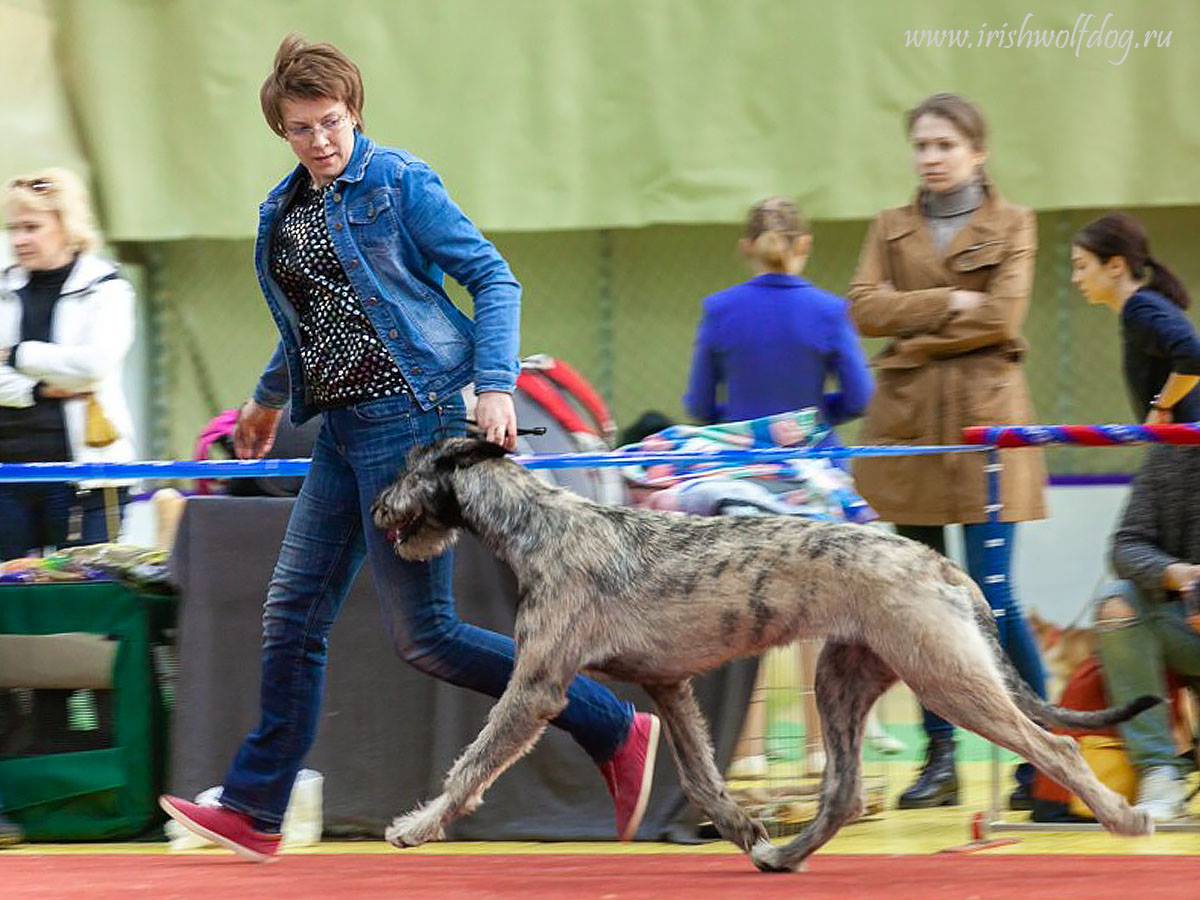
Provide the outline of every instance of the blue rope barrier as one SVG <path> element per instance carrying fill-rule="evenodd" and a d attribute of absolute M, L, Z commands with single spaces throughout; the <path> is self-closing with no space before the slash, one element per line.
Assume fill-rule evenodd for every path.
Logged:
<path fill-rule="evenodd" d="M 981 445 L 947 445 L 943 446 L 870 446 L 858 447 L 737 449 L 710 451 L 651 452 L 645 451 L 529 455 L 512 457 L 513 461 L 531 469 L 563 469 L 623 467 L 633 465 L 676 464 L 762 464 L 797 459 L 835 459 L 986 452 L 989 448 Z M 305 458 L 238 461 L 145 461 L 125 463 L 50 463 L 0 464 L 0 483 L 148 479 L 225 479 L 304 476 L 311 462 Z"/>
<path fill-rule="evenodd" d="M 840 459 L 866 457 L 887 457 L 957 453 L 986 452 L 989 447 L 977 445 L 947 445 L 943 446 L 862 446 L 854 447 L 737 449 L 713 451 L 672 451 L 652 452 L 648 451 L 551 454 L 513 457 L 513 461 L 531 469 L 561 469 L 621 467 L 631 465 L 684 464 L 698 464 L 709 463 L 723 465 L 734 463 L 757 464 L 786 461 L 792 459 Z"/>
<path fill-rule="evenodd" d="M 232 461 L 147 461 L 124 463 L 61 463 L 0 464 L 0 483 L 148 479 L 159 479 L 294 477 L 306 475 L 311 461 L 307 459 Z"/>

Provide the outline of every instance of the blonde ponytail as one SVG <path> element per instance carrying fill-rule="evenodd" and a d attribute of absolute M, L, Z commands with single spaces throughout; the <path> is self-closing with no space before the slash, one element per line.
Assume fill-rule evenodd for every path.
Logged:
<path fill-rule="evenodd" d="M 773 272 L 785 272 L 793 256 L 795 240 L 811 233 L 808 223 L 794 203 L 784 197 L 771 197 L 756 204 L 748 214 L 744 235 L 750 256 L 762 267 Z"/>

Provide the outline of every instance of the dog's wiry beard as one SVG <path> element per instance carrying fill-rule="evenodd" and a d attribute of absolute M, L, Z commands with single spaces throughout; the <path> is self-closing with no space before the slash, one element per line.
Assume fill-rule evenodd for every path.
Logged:
<path fill-rule="evenodd" d="M 399 557 L 412 561 L 425 561 L 441 555 L 457 542 L 459 530 L 455 528 L 449 528 L 425 519 L 407 536 L 398 536 L 393 542 L 393 548 Z"/>

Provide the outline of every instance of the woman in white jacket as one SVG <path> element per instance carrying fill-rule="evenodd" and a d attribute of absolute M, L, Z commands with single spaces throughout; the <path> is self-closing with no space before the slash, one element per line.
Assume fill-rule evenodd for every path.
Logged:
<path fill-rule="evenodd" d="M 9 181 L 4 194 L 4 217 L 16 263 L 0 273 L 0 463 L 72 461 L 113 462 L 133 460 L 132 420 L 122 389 L 122 367 L 134 334 L 134 298 L 132 288 L 109 262 L 93 254 L 100 243 L 83 181 L 68 170 L 51 169 Z M 0 484 L 0 560 L 14 558 L 45 547 L 115 540 L 127 489 L 112 483 L 36 483 Z"/>

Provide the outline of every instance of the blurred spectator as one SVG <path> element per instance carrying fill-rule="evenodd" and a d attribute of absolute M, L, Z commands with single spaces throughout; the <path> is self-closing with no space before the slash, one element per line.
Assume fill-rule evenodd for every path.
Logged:
<path fill-rule="evenodd" d="M 1106 585 L 1097 598 L 1097 629 L 1100 654 L 1111 702 L 1118 705 L 1141 695 L 1167 696 L 1167 672 L 1189 679 L 1200 678 L 1200 617 L 1188 614 L 1200 586 L 1200 490 L 1200 448 L 1179 446 L 1152 446 L 1134 484 L 1112 544 L 1112 561 L 1116 572 L 1123 580 Z M 1140 776 L 1137 804 L 1160 822 L 1183 816 L 1189 791 L 1184 778 L 1189 765 L 1177 755 L 1167 707 L 1164 703 L 1119 726 L 1130 760 Z"/>
<path fill-rule="evenodd" d="M 1194 390 L 1200 381 L 1200 338 L 1184 311 L 1190 305 L 1189 293 L 1172 271 L 1152 257 L 1145 231 L 1139 220 L 1124 214 L 1112 214 L 1091 222 L 1075 236 L 1071 250 L 1072 281 L 1089 303 L 1107 306 L 1120 316 L 1123 345 L 1123 368 L 1130 400 L 1135 416 L 1147 424 L 1200 421 L 1200 391 Z"/>
<path fill-rule="evenodd" d="M 1033 413 L 1022 365 L 1027 346 L 1021 334 L 1032 287 L 1036 242 L 1034 213 L 1004 200 L 986 175 L 986 123 L 978 107 L 959 96 L 938 93 L 907 113 L 906 127 L 920 188 L 911 204 L 879 213 L 869 229 L 850 291 L 854 320 L 864 335 L 890 339 L 876 360 L 877 388 L 860 433 L 865 444 L 958 444 L 965 426 L 1031 423 Z M 1044 697 L 1044 673 L 1038 649 L 1010 585 L 1014 523 L 1044 517 L 1045 468 L 1040 450 L 1006 451 L 1001 479 L 1002 523 L 987 524 L 985 458 L 977 453 L 857 459 L 853 467 L 860 492 L 882 517 L 896 524 L 899 533 L 945 553 L 945 525 L 962 522 L 968 572 L 981 586 L 995 614 L 1003 646 L 1026 682 Z M 899 799 L 900 808 L 924 808 L 959 803 L 953 725 L 926 710 L 923 724 L 929 740 L 927 759 L 918 779 Z M 1033 769 L 1026 764 L 1017 769 L 1018 790 L 1009 798 L 1011 808 L 1031 809 Z"/>
<path fill-rule="evenodd" d="M 675 424 L 668 416 L 657 410 L 646 410 L 631 424 L 622 430 L 617 441 L 617 446 L 622 447 L 640 443 L 643 439 Z"/>
<path fill-rule="evenodd" d="M 706 298 L 696 337 L 688 387 L 682 401 L 687 412 L 704 424 L 750 420 L 809 407 L 818 407 L 826 424 L 836 425 L 862 415 L 873 390 L 870 373 L 845 301 L 810 284 L 800 277 L 813 246 L 809 226 L 793 202 L 776 196 L 760 202 L 751 209 L 739 247 L 756 275 L 749 281 Z M 825 393 L 826 375 L 836 376 L 840 391 Z"/>
<path fill-rule="evenodd" d="M 687 391 L 682 400 L 688 413 L 705 424 L 760 419 L 792 410 L 816 407 L 827 424 L 836 425 L 861 416 L 872 394 L 872 378 L 845 300 L 821 290 L 801 277 L 813 245 L 810 228 L 794 202 L 774 196 L 758 203 L 750 210 L 739 248 L 756 276 L 749 281 L 706 298 L 697 332 Z M 812 685 L 818 646 L 808 641 L 796 651 L 794 683 L 805 690 L 805 769 L 814 776 L 824 770 L 824 756 Z M 731 773 L 732 777 L 765 773 L 766 761 L 759 749 L 765 727 L 765 704 L 752 702 Z M 839 390 L 827 393 L 824 386 L 829 375 L 835 376 Z M 882 733 L 872 718 L 872 735 Z"/>
<path fill-rule="evenodd" d="M 134 337 L 134 300 L 132 288 L 109 262 L 94 254 L 100 243 L 86 190 L 80 178 L 67 170 L 51 169 L 9 181 L 4 192 L 4 217 L 16 262 L 0 275 L 0 463 L 71 461 L 116 462 L 133 460 L 132 421 L 122 389 L 122 365 Z M 115 539 L 128 489 L 111 484 L 87 484 L 88 491 L 66 482 L 0 484 L 0 560 L 19 557 L 51 545 L 60 547 Z"/>

